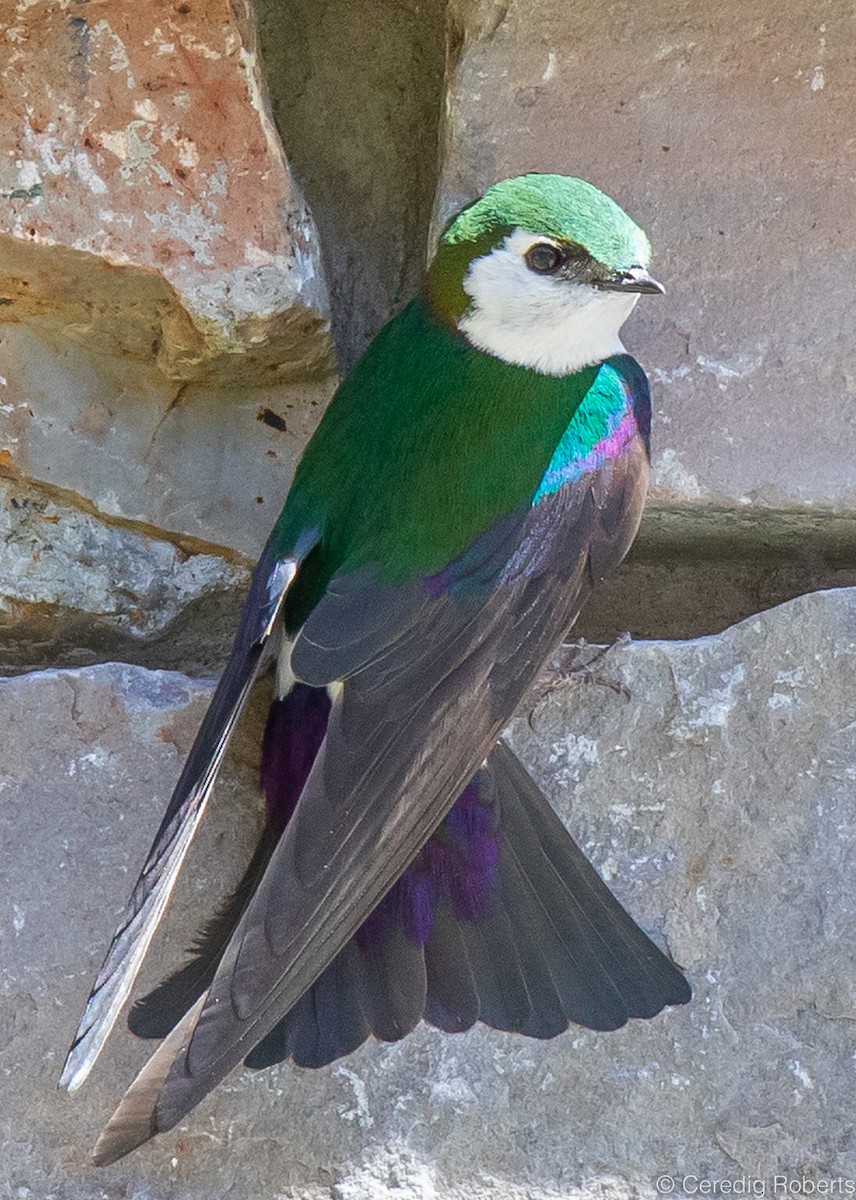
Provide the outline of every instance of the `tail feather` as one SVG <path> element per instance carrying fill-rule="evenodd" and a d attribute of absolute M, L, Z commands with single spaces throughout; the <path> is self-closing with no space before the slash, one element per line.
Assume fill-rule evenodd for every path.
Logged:
<path fill-rule="evenodd" d="M 648 938 L 625 911 L 578 848 L 535 783 L 507 747 L 500 742 L 490 759 L 503 810 L 503 859 L 513 877 L 512 863 L 516 865 L 518 880 L 515 910 L 528 912 L 530 923 L 550 970 L 567 1021 L 598 1029 L 618 1028 L 630 1017 L 651 1017 L 668 1004 L 685 1003 L 690 997 L 689 987 L 680 971 Z"/>
<path fill-rule="evenodd" d="M 517 956 L 529 996 L 529 1010 L 524 1020 L 513 1028 L 530 1036 L 545 1038 L 555 1036 L 567 1029 L 568 1023 L 561 997 L 561 991 L 555 979 L 556 945 L 552 932 L 537 911 L 537 897 L 532 894 L 531 886 L 520 870 L 515 856 L 503 848 L 502 902 L 510 916 L 514 933 Z M 482 1019 L 489 1024 L 494 1024 L 483 1014 Z"/>
<path fill-rule="evenodd" d="M 531 998 L 515 943 L 512 923 L 502 904 L 497 902 L 489 918 L 462 929 L 464 945 L 470 962 L 477 991 L 479 1007 L 478 1019 L 493 1028 L 504 1031 L 518 1031 L 531 1016 Z"/>
<path fill-rule="evenodd" d="M 538 923 L 541 930 L 555 930 L 565 948 L 564 962 L 569 971 L 566 1014 L 571 1021 L 595 1028 L 609 1027 L 596 1024 L 598 998 L 607 999 L 603 991 L 606 980 L 616 990 L 626 1017 L 650 1018 L 666 1006 L 689 1002 L 691 991 L 680 969 L 647 937 L 614 896 L 570 836 L 554 810 L 508 747 L 499 743 L 490 763 L 501 783 L 501 794 L 519 802 L 504 805 L 504 825 L 508 845 L 525 869 L 532 890 L 548 921 Z M 584 997 L 589 992 L 596 1011 L 586 1009 Z M 577 996 L 584 1007 L 576 1009 Z M 584 985 L 581 993 L 576 990 L 578 984 Z"/>
<path fill-rule="evenodd" d="M 289 1019 L 276 1025 L 245 1059 L 246 1066 L 259 1069 L 290 1059 L 298 1066 L 309 1068 L 320 1067 L 350 1053 L 361 1045 L 372 1032 L 370 1021 L 365 1012 L 359 983 L 360 967 L 355 944 L 349 943 L 289 1013 Z"/>
<path fill-rule="evenodd" d="M 480 1021 L 494 1028 L 546 1039 L 563 1032 L 571 1022 L 602 1030 L 618 1028 L 630 1017 L 651 1017 L 668 1004 L 686 1003 L 691 991 L 681 972 L 636 925 L 582 854 L 530 776 L 501 741 L 435 834 L 369 918 L 303 997 L 248 1055 L 245 1064 L 257 1069 L 288 1059 L 303 1067 L 319 1067 L 353 1051 L 371 1035 L 388 1042 L 402 1038 L 423 1018 L 443 1031 L 460 1032 Z M 272 806 L 268 787 L 269 824 L 238 888 L 200 935 L 193 960 L 133 1008 L 128 1021 L 133 1031 L 143 1036 L 164 1036 L 209 986 L 220 957 L 264 871 L 280 832 L 283 803 Z M 291 738 L 298 727 L 285 699 L 275 703 L 265 740 L 281 758 L 285 750 L 273 740 L 277 730 Z M 325 702 L 298 692 L 297 708 L 313 714 L 313 743 L 320 743 Z M 300 757 L 300 773 L 311 769 L 312 756 Z"/>
<path fill-rule="evenodd" d="M 464 937 L 462 925 L 449 907 L 443 907 L 437 915 L 431 937 L 425 945 L 426 974 L 428 983 L 424 1018 L 437 1028 L 447 1032 L 462 1032 L 471 1028 L 478 1020 L 480 1011 L 479 992 Z"/>
<path fill-rule="evenodd" d="M 380 944 L 368 951 L 356 950 L 362 959 L 361 979 L 363 1004 L 373 1034 L 380 1040 L 390 1042 L 399 1040 L 413 1029 L 422 1017 L 425 1004 L 426 980 L 423 948 L 410 940 L 401 928 L 391 931 Z"/>

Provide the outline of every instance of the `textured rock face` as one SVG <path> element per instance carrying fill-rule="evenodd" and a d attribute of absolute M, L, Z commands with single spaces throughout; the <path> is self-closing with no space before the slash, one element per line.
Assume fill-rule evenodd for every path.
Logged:
<path fill-rule="evenodd" d="M 840 0 L 819 7 L 810 0 L 792 0 L 785 11 L 763 3 L 729 0 L 712 8 L 689 0 L 600 5 L 545 1 L 454 0 L 460 54 L 450 81 L 438 208 L 440 220 L 495 179 L 532 169 L 582 175 L 618 198 L 649 232 L 668 297 L 661 303 L 641 303 L 626 331 L 628 345 L 652 371 L 656 417 L 654 496 L 670 504 L 716 500 L 731 506 L 823 505 L 853 515 L 856 505 L 856 425 L 849 419 L 856 385 L 849 360 L 850 288 L 854 257 L 849 141 L 843 134 L 856 97 L 852 6 Z"/>
<path fill-rule="evenodd" d="M 260 388 L 232 382 L 172 384 L 150 363 L 94 357 L 72 342 L 20 325 L 6 332 L 0 347 L 5 381 L 0 419 L 0 473 L 78 495 L 103 515 L 158 529 L 162 537 L 188 535 L 255 558 L 280 508 L 296 461 L 332 390 L 332 382 L 282 384 Z"/>
<path fill-rule="evenodd" d="M 222 0 L 203 0 L 185 5 L 160 0 L 141 6 L 106 0 L 94 12 L 64 4 L 19 5 L 15 24 L 5 26 L 4 123 L 16 136 L 0 163 L 0 193 L 5 199 L 0 225 L 3 284 L 17 321 L 60 309 L 78 340 L 94 339 L 100 350 L 149 357 L 156 341 L 155 361 L 167 377 L 182 380 L 206 375 L 221 354 L 241 354 L 244 377 L 248 360 L 301 367 L 326 361 L 326 297 L 311 220 L 291 180 L 264 103 L 253 45 L 236 19 L 243 10 Z"/>
<path fill-rule="evenodd" d="M 615 196 L 651 234 L 656 275 L 667 285 L 667 297 L 642 301 L 625 328 L 625 342 L 650 373 L 654 406 L 653 489 L 638 542 L 619 576 L 593 600 L 580 623 L 589 638 L 611 638 L 625 628 L 645 636 L 685 637 L 716 631 L 757 610 L 813 588 L 856 584 L 856 490 L 849 296 L 854 252 L 847 115 L 854 103 L 853 10 L 842 0 L 822 6 L 797 0 L 786 8 L 730 0 L 713 8 L 697 2 L 589 5 L 553 0 L 452 0 L 450 48 L 435 225 L 497 178 L 529 170 L 580 174 Z"/>
<path fill-rule="evenodd" d="M 95 1197 L 336 1196 L 349 1200 L 654 1195 L 657 1177 L 714 1180 L 762 1179 L 773 1196 L 773 1176 L 856 1179 L 850 1062 L 856 1002 L 850 951 L 856 932 L 852 887 L 856 847 L 850 818 L 856 750 L 851 694 L 856 662 L 856 590 L 809 595 L 711 638 L 689 643 L 638 643 L 613 649 L 591 669 L 614 686 L 580 682 L 530 704 L 508 733 L 588 852 L 631 911 L 687 968 L 696 992 L 690 1006 L 603 1036 L 577 1029 L 548 1044 L 480 1030 L 454 1038 L 423 1028 L 397 1046 L 371 1045 L 325 1071 L 237 1072 L 179 1128 L 115 1167 L 98 1172 L 87 1165 L 87 1148 L 147 1049 L 119 1033 L 85 1089 L 72 1098 L 56 1093 L 55 1076 L 84 996 L 211 689 L 175 675 L 117 666 L 26 676 L 0 683 L 5 724 L 0 787 L 4 795 L 0 1059 L 6 1129 L 0 1172 L 11 1196 Z M 166 948 L 148 970 L 149 981 L 186 942 L 190 926 L 237 873 L 252 830 L 252 728 L 239 741 L 198 854 L 177 899 Z"/>
<path fill-rule="evenodd" d="M 422 0 L 417 4 L 390 4 L 385 0 L 360 0 L 358 20 L 352 0 L 288 0 L 286 36 L 282 0 L 254 0 L 260 49 L 277 124 L 291 164 L 304 186 L 318 231 L 329 286 L 336 347 L 343 369 L 349 368 L 390 315 L 410 299 L 421 283 L 436 179 L 445 58 L 446 0 Z"/>
<path fill-rule="evenodd" d="M 236 556 L 256 557 L 283 499 L 295 461 L 333 387 L 327 299 L 315 226 L 288 169 L 265 99 L 248 8 L 222 0 L 133 5 L 107 0 L 96 5 L 23 3 L 0 15 L 4 136 L 0 156 L 0 456 L 6 536 L 15 565 L 12 593 L 31 604 L 52 603 L 65 626 L 77 625 L 92 643 L 104 616 L 103 597 L 89 586 L 95 545 L 115 544 L 99 569 L 115 572 L 109 586 L 137 593 L 116 563 L 134 560 L 140 541 L 153 536 L 166 552 L 150 556 L 144 633 L 164 628 L 194 597 L 172 578 L 172 559 L 190 551 L 221 556 L 208 575 L 233 576 Z M 58 502 L 73 513 L 64 535 L 23 564 L 32 529 L 15 496 L 21 489 Z M 6 605 L 4 641 L 45 644 L 27 609 Z M 17 643 L 0 653 L 8 663 L 28 661 Z"/>
<path fill-rule="evenodd" d="M 14 480 L 0 481 L 0 670 L 20 670 L 46 661 L 81 664 L 94 658 L 116 657 L 141 660 L 171 657 L 210 671 L 230 645 L 238 618 L 236 602 L 246 589 L 248 572 L 238 561 L 225 561 L 219 548 L 194 545 L 189 539 L 184 547 L 165 538 L 145 534 L 126 523 L 104 521 L 103 516 L 45 492 Z M 196 621 L 204 631 L 203 639 L 187 627 Z"/>

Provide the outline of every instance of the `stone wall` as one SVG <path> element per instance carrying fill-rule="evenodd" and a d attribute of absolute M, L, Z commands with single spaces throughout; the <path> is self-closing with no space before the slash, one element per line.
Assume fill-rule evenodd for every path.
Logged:
<path fill-rule="evenodd" d="M 327 289 L 313 219 L 288 167 L 268 106 L 249 13 L 225 0 L 129 6 L 115 0 L 92 7 L 47 3 L 23 4 L 2 24 L 3 144 L 0 160 L 0 480 L 5 524 L 1 593 L 5 664 L 18 668 L 52 662 L 117 655 L 147 658 L 146 640 L 167 630 L 183 610 L 218 597 L 234 612 L 234 596 L 279 510 L 293 465 L 334 386 Z M 108 542 L 112 580 L 122 580 L 121 596 L 103 597 L 87 578 L 103 556 Z M 208 670 L 217 666 L 228 642 L 185 647 Z M 146 596 L 136 586 L 140 538 L 151 549 Z M 170 598 L 176 557 L 182 561 L 181 604 Z M 57 512 L 77 513 L 56 539 Z M 40 629 L 50 624 L 47 655 Z"/>
<path fill-rule="evenodd" d="M 856 591 L 827 592 L 751 616 L 814 589 L 856 584 L 856 431 L 850 309 L 856 237 L 851 194 L 856 18 L 845 0 L 583 4 L 580 0 L 255 0 L 7 0 L 0 8 L 0 651 L 2 702 L 0 972 L 0 1054 L 5 1145 L 0 1152 L 0 1197 L 379 1197 L 652 1195 L 656 1176 L 856 1178 L 848 1072 L 855 993 L 842 948 L 854 936 L 848 808 L 855 773 L 852 716 Z M 249 568 L 278 512 L 296 461 L 337 381 L 386 319 L 414 292 L 439 223 L 496 178 L 532 169 L 581 174 L 614 195 L 649 232 L 667 297 L 638 307 L 625 338 L 653 378 L 655 484 L 637 547 L 579 624 L 586 639 L 657 638 L 615 650 L 592 671 L 621 687 L 575 687 L 523 714 L 509 735 L 633 914 L 690 969 L 697 997 L 689 1008 L 605 1037 L 582 1032 L 542 1046 L 480 1030 L 457 1039 L 422 1030 L 397 1047 L 370 1046 L 326 1072 L 237 1073 L 177 1131 L 108 1172 L 87 1166 L 89 1143 L 146 1049 L 119 1035 L 85 1091 L 69 1099 L 53 1086 L 87 988 L 229 645 Z M 247 720 L 150 977 L 181 950 L 206 891 L 236 857 L 228 838 L 230 804 L 253 810 L 258 711 Z"/>

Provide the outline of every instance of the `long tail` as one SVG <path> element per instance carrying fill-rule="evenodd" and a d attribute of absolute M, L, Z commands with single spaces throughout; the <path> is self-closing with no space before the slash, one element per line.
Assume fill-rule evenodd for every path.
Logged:
<path fill-rule="evenodd" d="M 614 1029 L 631 1017 L 652 1017 L 667 1005 L 686 1003 L 691 991 L 681 972 L 635 924 L 582 854 L 530 776 L 501 741 L 431 839 L 356 934 L 302 998 L 249 1054 L 245 1063 L 258 1069 L 289 1058 L 299 1066 L 319 1067 L 351 1052 L 371 1035 L 386 1041 L 399 1040 L 423 1018 L 445 1031 L 462 1031 L 479 1021 L 496 1028 L 548 1039 L 575 1022 L 595 1029 Z M 128 1021 L 133 1031 L 143 1037 L 165 1037 L 209 986 L 224 950 L 262 875 L 322 740 L 329 704 L 324 691 L 297 684 L 288 697 L 274 703 L 265 738 L 262 770 L 269 820 L 241 884 L 200 934 L 191 961 L 133 1007 Z"/>

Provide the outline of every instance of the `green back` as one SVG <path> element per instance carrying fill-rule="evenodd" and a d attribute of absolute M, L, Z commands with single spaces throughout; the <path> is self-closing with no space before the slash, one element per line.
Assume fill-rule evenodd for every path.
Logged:
<path fill-rule="evenodd" d="M 440 570 L 500 518 L 532 499 L 558 442 L 597 374 L 596 366 L 567 377 L 554 377 L 503 362 L 471 347 L 418 298 L 386 326 L 338 390 L 301 460 L 275 534 L 279 553 L 289 553 L 303 530 L 317 527 L 323 535 L 311 569 L 319 588 L 337 571 L 377 565 L 384 579 L 394 583 Z"/>

